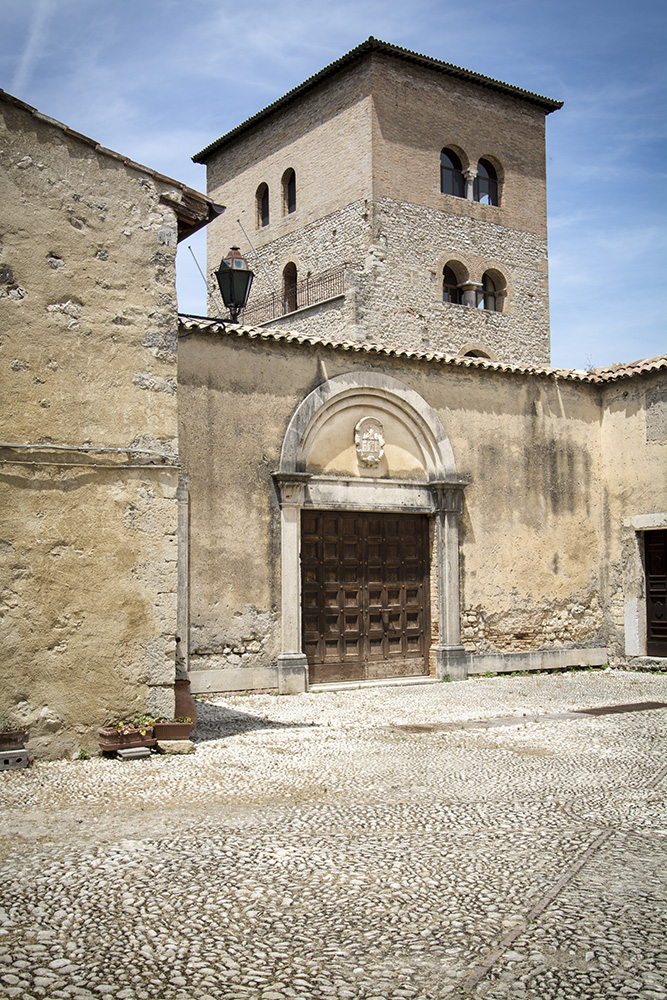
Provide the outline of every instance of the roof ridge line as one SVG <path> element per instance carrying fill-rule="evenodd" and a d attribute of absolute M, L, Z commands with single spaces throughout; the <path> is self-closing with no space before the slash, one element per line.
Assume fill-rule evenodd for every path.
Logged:
<path fill-rule="evenodd" d="M 542 107 L 548 114 L 562 107 L 564 101 L 558 101 L 447 62 L 368 36 L 370 37 L 305 80 L 192 156 L 194 162 L 205 163 L 207 158 L 222 146 L 270 116 L 280 108 L 290 103 L 303 93 L 317 86 L 320 82 L 333 75 L 346 65 L 355 62 L 366 54 L 372 52 L 380 52 L 422 65 L 519 98 Z"/>

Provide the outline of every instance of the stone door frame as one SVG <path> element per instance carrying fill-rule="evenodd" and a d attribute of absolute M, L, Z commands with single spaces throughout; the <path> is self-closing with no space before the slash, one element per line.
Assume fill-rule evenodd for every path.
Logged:
<path fill-rule="evenodd" d="M 646 585 L 644 567 L 644 532 L 667 528 L 667 511 L 650 514 L 641 514 L 623 520 L 622 538 L 624 555 L 623 564 L 624 620 L 625 630 L 625 654 L 626 658 L 647 657 L 647 622 Z M 656 656 L 651 659 L 662 659 Z"/>
<path fill-rule="evenodd" d="M 298 406 L 291 419 L 284 437 L 279 468 L 273 475 L 279 495 L 281 515 L 281 651 L 278 657 L 278 686 L 280 693 L 296 693 L 308 689 L 308 664 L 302 648 L 300 542 L 302 508 L 362 511 L 426 513 L 433 518 L 438 600 L 438 642 L 435 648 L 436 676 L 466 677 L 466 657 L 460 641 L 459 546 L 459 517 L 462 512 L 464 483 L 458 477 L 451 443 L 437 414 L 417 392 L 395 378 L 370 371 L 339 375 L 319 385 Z M 309 448 L 326 419 L 343 407 L 364 404 L 399 417 L 419 445 L 427 481 L 380 478 L 313 475 L 305 470 Z"/>

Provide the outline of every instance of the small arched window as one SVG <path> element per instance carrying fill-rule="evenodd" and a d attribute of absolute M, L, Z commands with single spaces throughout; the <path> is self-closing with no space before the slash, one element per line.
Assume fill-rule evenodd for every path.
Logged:
<path fill-rule="evenodd" d="M 297 270 L 296 266 L 293 262 L 289 262 L 285 267 L 283 271 L 283 293 L 284 311 L 287 313 L 297 310 Z"/>
<path fill-rule="evenodd" d="M 296 180 L 295 171 L 290 168 L 283 174 L 282 183 L 283 207 L 283 215 L 291 214 L 296 211 Z"/>
<path fill-rule="evenodd" d="M 256 194 L 256 228 L 262 228 L 269 225 L 269 190 L 267 184 L 263 183 L 258 188 Z"/>
<path fill-rule="evenodd" d="M 482 289 L 476 292 L 476 301 L 477 307 L 490 311 L 497 311 L 499 300 L 495 283 L 487 272 L 483 274 L 482 283 Z"/>
<path fill-rule="evenodd" d="M 459 197 L 465 197 L 465 180 L 463 175 L 461 162 L 457 154 L 450 149 L 446 148 L 441 151 L 440 160 L 441 192 L 453 195 Z"/>
<path fill-rule="evenodd" d="M 456 274 L 450 266 L 445 266 L 443 270 L 443 301 L 458 304 L 462 304 L 462 292 L 459 286 Z"/>
<path fill-rule="evenodd" d="M 491 205 L 498 205 L 498 182 L 496 170 L 488 160 L 484 159 L 480 159 L 477 166 L 477 176 L 474 181 L 473 190 L 473 196 L 475 201 Z"/>

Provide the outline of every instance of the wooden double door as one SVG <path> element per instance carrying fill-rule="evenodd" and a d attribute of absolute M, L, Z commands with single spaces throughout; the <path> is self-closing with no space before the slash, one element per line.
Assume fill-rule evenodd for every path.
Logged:
<path fill-rule="evenodd" d="M 667 530 L 653 530 L 644 532 L 644 546 L 646 581 L 647 633 L 647 654 L 659 657 L 667 657 Z"/>
<path fill-rule="evenodd" d="M 303 511 L 301 529 L 302 610 L 303 646 L 309 665 L 309 681 L 314 683 L 413 675 L 428 673 L 429 623 L 429 560 L 428 517 L 420 514 L 363 513 L 316 511 Z"/>

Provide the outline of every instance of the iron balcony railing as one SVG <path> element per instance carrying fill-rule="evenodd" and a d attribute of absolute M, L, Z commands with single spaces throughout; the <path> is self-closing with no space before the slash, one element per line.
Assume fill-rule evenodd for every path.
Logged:
<path fill-rule="evenodd" d="M 240 316 L 240 323 L 245 326 L 256 326 L 283 316 L 296 310 L 317 304 L 331 298 L 345 294 L 345 275 L 347 271 L 360 269 L 361 265 L 347 263 L 300 280 L 285 288 L 283 296 L 273 293 L 256 300 L 243 310 Z"/>

